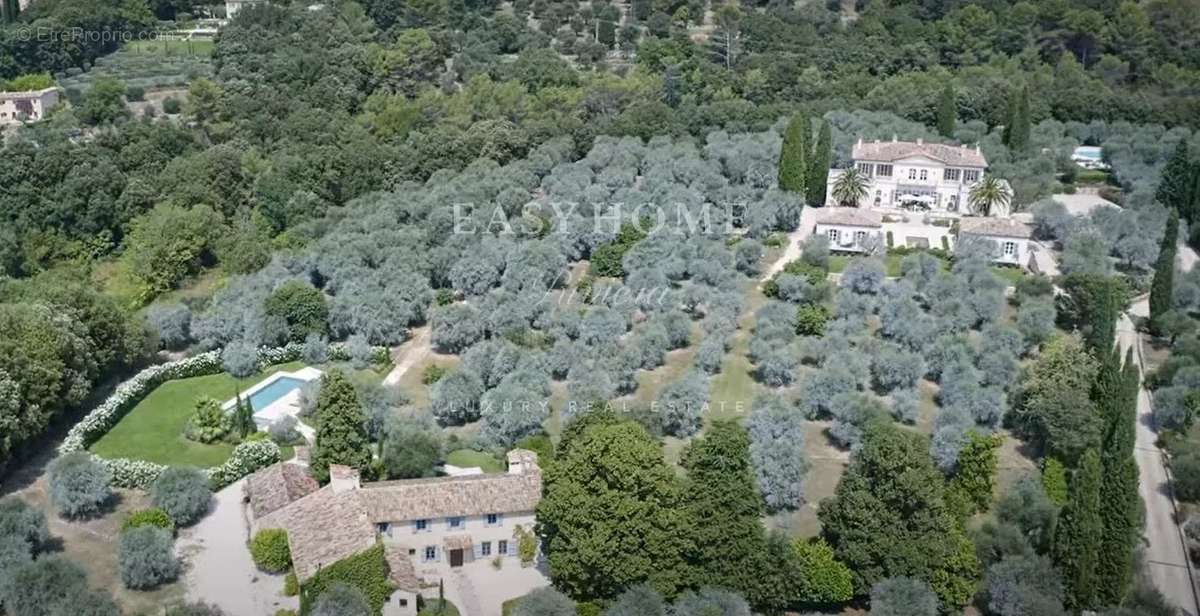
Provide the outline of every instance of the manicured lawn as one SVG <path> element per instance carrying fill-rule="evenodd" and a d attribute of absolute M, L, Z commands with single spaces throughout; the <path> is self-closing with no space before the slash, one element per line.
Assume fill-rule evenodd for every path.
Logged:
<path fill-rule="evenodd" d="M 89 449 L 100 457 L 140 459 L 161 464 L 177 464 L 204 467 L 219 465 L 229 458 L 234 446 L 226 443 L 204 444 L 184 439 L 183 431 L 198 399 L 207 396 L 222 402 L 234 396 L 236 387 L 243 389 L 276 372 L 296 370 L 303 366 L 299 361 L 273 366 L 259 374 L 240 381 L 225 373 L 177 380 L 165 383 L 153 391 L 136 406 L 111 430 Z"/>
<path fill-rule="evenodd" d="M 901 273 L 900 264 L 905 255 L 895 254 L 889 254 L 884 257 L 884 263 L 887 277 L 899 277 Z M 861 258 L 852 256 L 842 255 L 834 255 L 829 258 L 830 273 L 838 273 L 842 272 L 852 259 Z"/>
<path fill-rule="evenodd" d="M 1020 268 L 1016 267 L 994 267 L 991 268 L 994 274 L 1001 278 L 1010 286 L 1015 286 L 1025 275 L 1024 271 Z"/>
<path fill-rule="evenodd" d="M 466 449 L 461 449 L 447 453 L 445 461 L 448 464 L 459 467 L 478 467 L 487 473 L 497 473 L 506 471 L 505 465 L 493 455 L 483 452 Z"/>

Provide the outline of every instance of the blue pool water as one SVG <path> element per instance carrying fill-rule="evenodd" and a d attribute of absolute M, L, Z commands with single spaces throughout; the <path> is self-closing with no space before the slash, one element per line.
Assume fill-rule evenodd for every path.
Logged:
<path fill-rule="evenodd" d="M 281 377 L 249 396 L 251 406 L 255 412 L 261 411 L 289 393 L 303 386 L 307 381 L 291 377 Z"/>
<path fill-rule="evenodd" d="M 1080 146 L 1075 149 L 1074 154 L 1079 157 L 1086 158 L 1093 160 L 1100 161 L 1102 158 L 1102 150 L 1100 147 L 1092 146 Z"/>

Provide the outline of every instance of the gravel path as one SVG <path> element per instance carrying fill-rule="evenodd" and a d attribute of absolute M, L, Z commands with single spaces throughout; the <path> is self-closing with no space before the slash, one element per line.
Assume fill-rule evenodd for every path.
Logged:
<path fill-rule="evenodd" d="M 788 243 L 783 253 L 768 269 L 761 280 L 765 283 L 784 268 L 788 263 L 799 258 L 801 254 L 801 244 L 811 233 L 815 226 L 817 208 L 805 207 L 802 211 L 798 228 L 788 235 Z"/>
<path fill-rule="evenodd" d="M 177 549 L 187 568 L 185 578 L 188 601 L 203 601 L 215 604 L 230 616 L 272 616 L 280 609 L 298 609 L 298 598 L 283 596 L 284 576 L 264 574 L 256 569 L 247 547 L 247 528 L 244 520 L 242 502 L 244 479 L 228 486 L 214 495 L 213 508 L 207 516 L 194 526 L 181 532 Z"/>
<path fill-rule="evenodd" d="M 384 380 L 383 384 L 389 386 L 395 386 L 411 368 L 425 359 L 431 351 L 431 331 L 429 325 L 414 330 L 414 336 L 393 351 L 393 361 L 394 367 Z"/>

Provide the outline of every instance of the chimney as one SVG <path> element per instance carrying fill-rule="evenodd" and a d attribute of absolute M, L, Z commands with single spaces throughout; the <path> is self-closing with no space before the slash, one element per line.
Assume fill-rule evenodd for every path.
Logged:
<path fill-rule="evenodd" d="M 917 140 L 917 145 L 923 145 L 923 138 L 918 137 Z"/>
<path fill-rule="evenodd" d="M 875 139 L 874 142 L 875 144 L 879 144 L 880 142 L 880 140 L 879 139 Z"/>
<path fill-rule="evenodd" d="M 975 145 L 975 149 L 976 153 L 980 153 L 980 147 L 978 143 L 978 141 Z"/>
<path fill-rule="evenodd" d="M 330 484 L 334 493 L 341 493 L 360 488 L 360 473 L 355 469 L 342 465 L 333 465 L 331 464 L 329 468 L 330 476 Z"/>
<path fill-rule="evenodd" d="M 860 136 L 857 143 L 857 146 L 862 146 L 863 144 L 863 140 L 861 136 Z"/>
<path fill-rule="evenodd" d="M 892 140 L 893 144 L 894 143 L 898 142 L 898 135 L 895 133 L 893 133 Z"/>
<path fill-rule="evenodd" d="M 508 466 L 508 474 L 513 475 L 521 475 L 531 471 L 540 469 L 537 461 L 538 457 L 536 453 L 529 450 L 519 449 L 515 449 L 508 452 L 507 456 Z"/>

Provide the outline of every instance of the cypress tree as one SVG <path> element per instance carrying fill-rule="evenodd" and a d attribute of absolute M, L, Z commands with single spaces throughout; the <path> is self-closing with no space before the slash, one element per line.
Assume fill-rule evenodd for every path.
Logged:
<path fill-rule="evenodd" d="M 1054 543 L 1053 557 L 1063 574 L 1064 584 L 1067 590 L 1067 604 L 1076 610 L 1093 609 L 1098 606 L 1097 564 L 1103 531 L 1100 510 L 1101 486 L 1103 479 L 1100 458 L 1095 449 L 1089 449 L 1082 457 L 1070 486 L 1068 502 L 1062 512 Z"/>
<path fill-rule="evenodd" d="M 1032 126 L 1031 122 L 1028 87 L 1024 87 L 1014 103 L 1010 103 L 1010 115 L 1008 125 L 1006 129 L 1006 143 L 1011 151 L 1018 152 L 1025 150 L 1028 146 L 1030 141 Z"/>
<path fill-rule="evenodd" d="M 937 115 L 937 125 L 939 134 L 948 138 L 953 137 L 956 125 L 956 96 L 952 84 L 947 80 L 941 93 L 938 106 Z"/>
<path fill-rule="evenodd" d="M 1149 303 L 1151 326 L 1157 330 L 1157 324 L 1160 318 L 1172 309 L 1173 282 L 1178 236 L 1179 217 L 1176 209 L 1171 209 L 1160 245 L 1160 251 L 1156 262 L 1150 294 Z"/>
<path fill-rule="evenodd" d="M 683 454 L 682 463 L 687 472 L 687 481 L 685 510 L 698 522 L 695 535 L 697 573 L 704 582 L 739 592 L 758 609 L 769 607 L 763 603 L 775 603 L 761 593 L 759 583 L 769 566 L 762 558 L 766 551 L 766 536 L 760 520 L 762 513 L 762 501 L 755 486 L 749 450 L 750 440 L 745 428 L 733 421 L 713 422 L 702 438 L 693 442 Z"/>
<path fill-rule="evenodd" d="M 1115 345 L 1106 353 L 1098 351 L 1100 363 L 1090 395 L 1104 422 L 1103 434 L 1106 438 L 1114 431 L 1115 427 L 1120 421 L 1121 409 L 1124 403 L 1125 381 L 1125 376 L 1122 370 L 1120 350 Z"/>
<path fill-rule="evenodd" d="M 332 370 L 323 377 L 315 413 L 319 424 L 311 464 L 314 476 L 323 482 L 329 479 L 329 464 L 340 464 L 364 471 L 369 470 L 372 459 L 363 411 L 354 386 L 341 370 Z"/>
<path fill-rule="evenodd" d="M 828 175 L 832 160 L 832 147 L 831 128 L 828 122 L 822 122 L 818 139 L 809 164 L 807 183 L 807 205 L 818 207 L 825 205 Z"/>
<path fill-rule="evenodd" d="M 1188 145 L 1186 139 L 1180 139 L 1172 155 L 1161 172 L 1160 181 L 1155 194 L 1155 199 L 1169 209 L 1184 211 L 1190 206 L 1192 199 L 1192 186 L 1195 181 L 1193 176 L 1194 170 L 1189 161 Z"/>
<path fill-rule="evenodd" d="M 1110 380 L 1116 415 L 1111 431 L 1107 434 L 1102 457 L 1104 480 L 1100 493 L 1103 530 L 1097 566 L 1098 589 L 1101 605 L 1117 605 L 1123 601 L 1132 583 L 1133 553 L 1138 534 L 1139 513 L 1138 470 L 1133 455 L 1137 409 L 1138 373 L 1130 350 L 1126 356 L 1124 370 L 1118 369 L 1115 380 Z M 1112 354 L 1119 358 L 1119 351 Z"/>
<path fill-rule="evenodd" d="M 809 172 L 807 161 L 809 151 L 810 129 L 809 119 L 803 114 L 797 113 L 790 121 L 784 134 L 779 161 L 778 182 L 780 189 L 787 191 L 805 194 L 806 176 Z"/>

